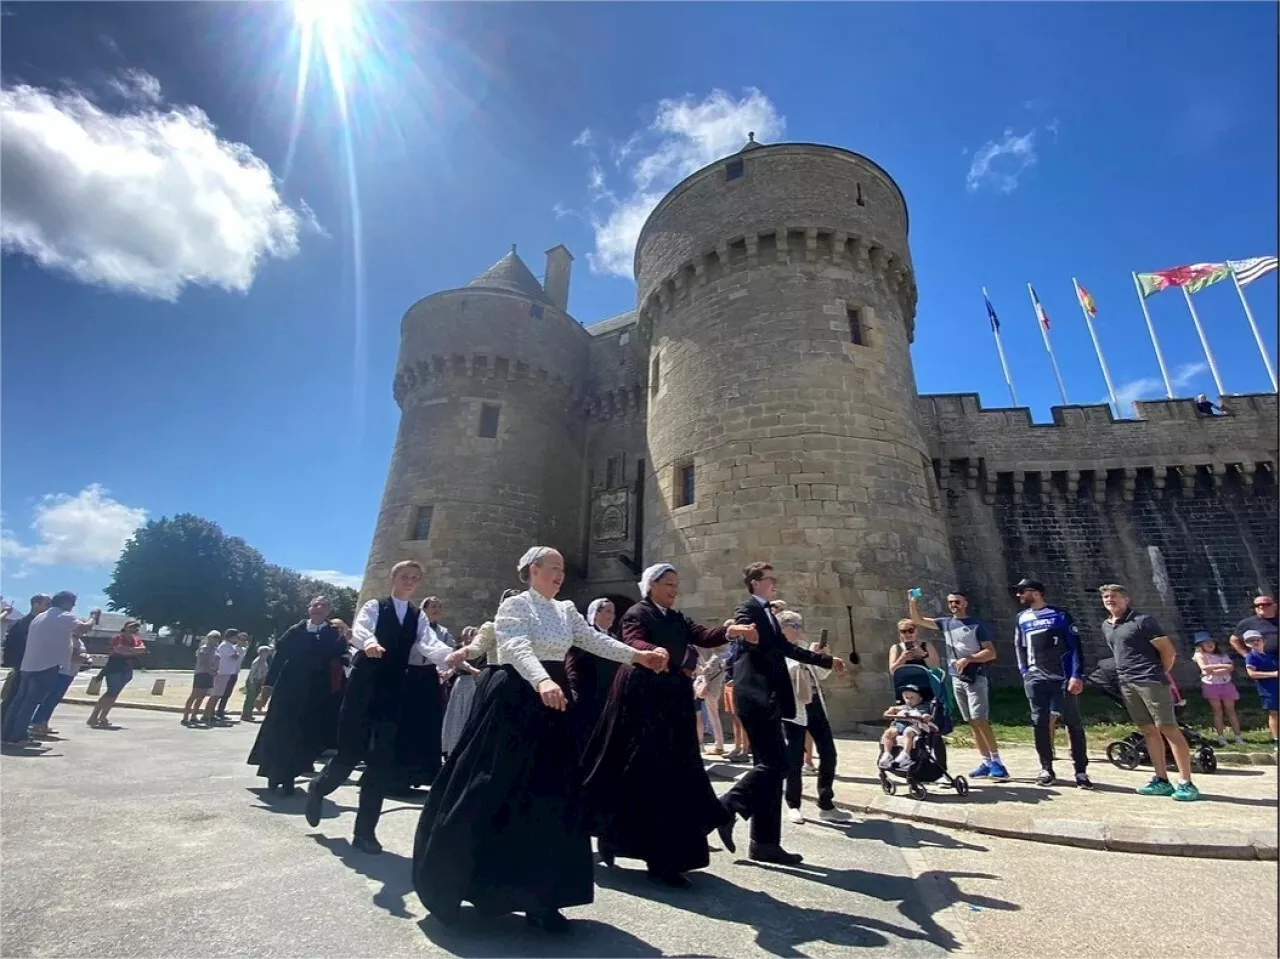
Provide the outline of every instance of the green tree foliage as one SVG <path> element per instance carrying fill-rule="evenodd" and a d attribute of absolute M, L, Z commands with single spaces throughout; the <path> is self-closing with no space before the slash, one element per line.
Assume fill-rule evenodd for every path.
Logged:
<path fill-rule="evenodd" d="M 305 615 L 308 602 L 314 595 L 326 594 L 334 605 L 334 615 L 351 623 L 357 597 L 356 591 L 304 577 L 292 570 L 266 563 L 261 554 L 239 537 L 227 536 L 217 524 L 189 513 L 148 521 L 128 541 L 105 591 L 111 608 L 160 626 L 168 626 L 181 634 L 199 634 L 212 629 L 236 628 L 252 633 L 257 643 L 278 635 Z"/>

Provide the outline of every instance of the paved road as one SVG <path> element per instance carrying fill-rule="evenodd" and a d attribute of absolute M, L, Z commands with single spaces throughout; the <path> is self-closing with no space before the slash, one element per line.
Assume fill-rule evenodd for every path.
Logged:
<path fill-rule="evenodd" d="M 3 860 L 0 918 L 2 956 L 254 956 L 553 956 L 847 956 L 850 949 L 874 948 L 893 956 L 934 956 L 951 950 L 990 956 L 1166 955 L 1275 956 L 1276 864 L 1181 860 L 1087 851 L 961 834 L 871 819 L 844 826 L 787 826 L 786 843 L 808 859 L 799 870 L 751 865 L 719 851 L 688 892 L 657 889 L 635 868 L 597 869 L 598 895 L 594 905 L 568 911 L 576 930 L 565 939 L 529 932 L 517 916 L 449 932 L 425 915 L 409 884 L 409 858 L 417 805 L 391 801 L 379 833 L 388 851 L 378 858 L 352 853 L 348 843 L 356 791 L 343 788 L 318 831 L 301 820 L 301 800 L 266 797 L 244 762 L 255 728 L 187 730 L 170 714 L 119 711 L 117 731 L 91 731 L 82 724 L 88 709 L 64 704 L 54 721 L 69 737 L 40 756 L 5 756 L 0 762 L 0 856 Z M 1172 908 L 1152 918 L 1134 898 L 1141 888 Z M 1196 902 L 1221 903 L 1211 916 L 1193 907 Z"/>

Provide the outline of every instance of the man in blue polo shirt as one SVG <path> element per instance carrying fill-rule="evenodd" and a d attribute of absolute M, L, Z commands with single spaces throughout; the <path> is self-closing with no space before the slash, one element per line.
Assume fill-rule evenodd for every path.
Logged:
<path fill-rule="evenodd" d="M 1049 726 L 1051 712 L 1058 712 L 1067 728 L 1077 787 L 1085 789 L 1094 788 L 1086 772 L 1088 761 L 1083 723 L 1077 698 L 1084 687 L 1084 661 L 1078 630 L 1069 612 L 1046 603 L 1043 583 L 1034 579 L 1024 578 L 1012 588 L 1023 607 L 1016 620 L 1014 644 L 1017 661 L 1031 709 L 1036 748 L 1042 768 L 1036 782 L 1046 786 L 1054 784 L 1053 745 Z"/>

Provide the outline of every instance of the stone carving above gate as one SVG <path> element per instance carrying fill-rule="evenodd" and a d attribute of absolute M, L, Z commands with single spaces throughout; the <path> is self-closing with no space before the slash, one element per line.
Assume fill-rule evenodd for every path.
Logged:
<path fill-rule="evenodd" d="M 594 540 L 599 543 L 605 543 L 625 540 L 629 532 L 629 492 L 626 488 L 602 492 L 596 496 L 593 511 L 592 525 L 594 532 Z"/>

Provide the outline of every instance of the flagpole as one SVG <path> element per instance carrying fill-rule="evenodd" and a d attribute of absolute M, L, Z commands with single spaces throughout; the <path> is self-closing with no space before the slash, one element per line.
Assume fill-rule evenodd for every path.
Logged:
<path fill-rule="evenodd" d="M 1145 297 L 1135 271 L 1131 274 L 1150 336 L 1166 390 L 1167 398 L 1174 399 L 1174 394 L 1170 379 L 1163 355 L 1157 339 L 1153 323 L 1146 305 Z"/>
<path fill-rule="evenodd" d="M 991 326 L 1005 380 L 1009 390 L 1014 408 L 1020 406 L 1013 383 L 999 331 L 997 323 L 992 322 Z M 990 301 L 986 288 L 982 287 L 984 300 L 988 305 Z"/>
<path fill-rule="evenodd" d="M 1180 287 L 1183 293 L 1200 340 L 1220 398 L 1226 394 L 1221 378 L 1200 320 L 1193 304 L 1191 296 L 1185 285 Z"/>
<path fill-rule="evenodd" d="M 1028 283 L 1028 291 L 1033 304 L 1033 311 L 1036 316 L 1036 322 L 1041 331 L 1045 347 L 1051 361 L 1052 368 L 1056 379 L 1063 405 L 1069 405 L 1069 401 L 1050 341 L 1048 330 L 1044 323 L 1042 310 L 1036 308 L 1036 297 L 1032 285 Z"/>
<path fill-rule="evenodd" d="M 1073 286 L 1094 346 L 1110 399 L 1112 405 L 1118 417 L 1124 418 L 1124 414 L 1120 409 L 1110 374 L 1101 350 L 1100 345 L 1092 319 L 1081 297 L 1080 288 L 1077 279 L 1072 277 Z"/>
<path fill-rule="evenodd" d="M 1268 352 L 1265 346 L 1258 326 L 1250 308 L 1234 268 L 1231 268 L 1231 277 L 1258 346 L 1259 350 L 1273 386 L 1273 392 L 1277 392 L 1277 377 Z"/>

